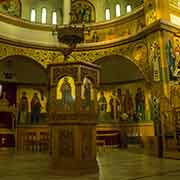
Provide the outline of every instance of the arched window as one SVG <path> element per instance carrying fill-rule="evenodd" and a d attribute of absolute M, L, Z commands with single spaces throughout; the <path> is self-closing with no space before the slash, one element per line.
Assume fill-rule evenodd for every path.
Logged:
<path fill-rule="evenodd" d="M 116 15 L 117 17 L 121 15 L 121 11 L 119 3 L 118 5 L 117 3 L 115 8 L 116 10 Z"/>
<path fill-rule="evenodd" d="M 52 12 L 52 24 L 55 25 L 57 24 L 57 14 L 54 10 L 54 12 Z"/>
<path fill-rule="evenodd" d="M 42 18 L 41 16 L 42 19 L 41 20 L 43 24 L 47 22 L 47 12 L 46 8 L 42 8 Z"/>
<path fill-rule="evenodd" d="M 110 9 L 108 8 L 106 9 L 105 10 L 105 20 L 110 20 Z"/>
<path fill-rule="evenodd" d="M 31 9 L 31 11 L 30 18 L 31 22 L 35 22 L 36 18 L 36 10 L 35 9 Z"/>
<path fill-rule="evenodd" d="M 132 11 L 132 6 L 131 5 L 127 5 L 126 8 L 126 12 L 128 13 Z"/>

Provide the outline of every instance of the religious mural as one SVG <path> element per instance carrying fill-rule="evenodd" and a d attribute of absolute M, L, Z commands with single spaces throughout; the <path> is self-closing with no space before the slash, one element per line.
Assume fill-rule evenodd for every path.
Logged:
<path fill-rule="evenodd" d="M 124 118 L 128 120 L 128 122 L 143 122 L 146 120 L 145 111 L 146 110 L 145 105 L 145 90 L 143 85 L 124 85 L 115 89 L 110 89 L 100 90 L 98 94 L 98 112 L 99 116 L 98 118 L 100 122 L 111 122 L 115 120 L 123 120 Z"/>
<path fill-rule="evenodd" d="M 93 98 L 94 100 L 93 95 L 93 88 L 91 80 L 85 77 L 83 81 L 83 83 L 81 89 L 82 106 L 82 110 L 87 111 L 89 111 L 93 105 Z"/>
<path fill-rule="evenodd" d="M 156 9 L 155 4 L 155 0 L 147 0 L 145 5 L 146 9 L 146 24 L 148 25 L 156 21 L 157 17 L 156 11 L 155 7 Z"/>
<path fill-rule="evenodd" d="M 95 22 L 95 9 L 93 5 L 88 1 L 85 1 L 80 0 L 76 1 L 73 1 L 72 4 L 70 16 L 71 16 L 71 23 L 73 24 L 77 24 L 88 23 Z"/>
<path fill-rule="evenodd" d="M 146 62 L 148 55 L 148 49 L 146 44 L 141 42 L 141 43 L 136 44 L 134 48 L 133 49 L 132 55 L 134 59 L 135 60 L 140 64 L 142 64 L 143 66 L 144 62 Z"/>
<path fill-rule="evenodd" d="M 170 80 L 174 80 L 174 79 L 175 73 L 174 75 L 176 68 L 176 58 L 173 47 L 172 43 L 173 42 L 169 39 L 166 44 L 166 49 L 168 64 L 169 74 L 169 78 Z"/>
<path fill-rule="evenodd" d="M 161 80 L 161 76 L 160 61 L 160 47 L 158 42 L 157 41 L 153 41 L 155 42 L 152 42 L 150 51 L 150 61 L 152 64 L 153 79 L 156 83 L 157 82 Z"/>
<path fill-rule="evenodd" d="M 176 62 L 176 67 L 175 68 L 174 75 L 179 78 L 180 76 L 180 38 L 176 38 L 175 36 L 174 41 L 173 52 L 175 57 L 174 58 Z"/>
<path fill-rule="evenodd" d="M 17 123 L 20 124 L 34 124 L 42 122 L 47 121 L 47 96 L 45 92 L 45 90 L 25 87 L 19 87 L 17 91 L 17 109 L 18 113 L 17 118 Z"/>
<path fill-rule="evenodd" d="M 57 104 L 59 111 L 66 112 L 71 112 L 75 110 L 74 108 L 75 104 L 75 86 L 74 79 L 72 77 L 66 76 L 61 79 L 60 80 L 57 86 Z"/>
<path fill-rule="evenodd" d="M 95 42 L 106 41 L 120 38 L 125 37 L 127 37 L 133 34 L 135 34 L 141 31 L 142 31 L 145 26 L 145 23 L 144 18 L 140 17 L 139 17 L 135 19 L 131 19 L 131 24 L 130 26 L 129 22 L 125 22 L 118 24 L 114 24 L 114 26 L 112 27 L 106 26 L 102 29 L 92 29 L 94 30 L 89 29 L 88 33 L 85 34 L 85 42 L 88 43 Z"/>
<path fill-rule="evenodd" d="M 18 116 L 18 122 L 19 124 L 23 124 L 28 123 L 28 112 L 29 106 L 28 108 L 29 104 L 28 99 L 25 91 L 23 91 L 22 95 L 19 102 L 19 105 L 18 110 L 19 108 Z"/>
<path fill-rule="evenodd" d="M 7 98 L 6 92 L 4 90 L 2 93 L 2 96 L 0 100 L 0 107 L 8 107 L 10 103 L 8 99 Z"/>
<path fill-rule="evenodd" d="M 0 0 L 0 12 L 13 16 L 20 17 L 21 15 L 21 4 L 20 0 Z"/>

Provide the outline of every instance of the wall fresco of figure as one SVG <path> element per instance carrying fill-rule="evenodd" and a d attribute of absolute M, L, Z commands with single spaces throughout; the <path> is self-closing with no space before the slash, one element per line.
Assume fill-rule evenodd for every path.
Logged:
<path fill-rule="evenodd" d="M 18 117 L 17 121 L 18 119 L 18 124 L 27 124 L 28 122 L 28 112 L 29 106 L 28 108 L 29 104 L 27 95 L 25 91 L 23 91 L 19 102 L 18 113 Z"/>
<path fill-rule="evenodd" d="M 71 13 L 70 12 L 71 19 L 71 23 L 74 24 L 82 24 L 83 22 L 86 23 L 90 23 L 95 21 L 95 10 L 92 4 L 87 1 L 77 0 L 79 1 L 76 1 L 72 2 Z"/>
<path fill-rule="evenodd" d="M 107 122 L 117 120 L 122 120 L 123 117 L 127 117 L 128 122 L 144 122 L 148 120 L 150 120 L 150 118 L 147 112 L 146 111 L 148 105 L 146 101 L 146 99 L 148 99 L 145 94 L 145 89 L 144 84 L 139 83 L 135 84 L 131 84 L 123 85 L 113 89 L 109 89 L 99 90 L 97 98 L 98 102 L 99 112 L 99 116 L 98 118 L 99 122 Z"/>
<path fill-rule="evenodd" d="M 32 124 L 37 123 L 39 123 L 40 119 L 41 106 L 40 99 L 37 93 L 35 92 L 33 95 L 32 99 L 31 100 L 31 122 Z"/>
<path fill-rule="evenodd" d="M 98 109 L 99 113 L 103 113 L 107 112 L 107 101 L 104 95 L 104 91 L 101 91 L 100 94 L 100 96 L 98 100 Z"/>
<path fill-rule="evenodd" d="M 171 80 L 174 80 L 174 74 L 176 67 L 176 58 L 173 48 L 172 41 L 169 39 L 166 44 L 166 50 L 168 62 L 169 75 L 169 79 Z"/>
<path fill-rule="evenodd" d="M 176 68 L 174 74 L 176 77 L 180 77 L 180 38 L 175 37 L 174 40 L 174 45 L 173 43 L 174 47 L 174 52 L 176 60 Z"/>
<path fill-rule="evenodd" d="M 70 112 L 74 111 L 75 99 L 75 86 L 73 78 L 68 76 L 66 76 L 61 79 L 60 80 L 57 86 L 57 102 L 58 100 L 57 104 L 59 109 L 59 111 L 64 112 Z"/>
<path fill-rule="evenodd" d="M 144 93 L 142 89 L 143 88 L 137 88 L 137 91 L 135 96 L 136 110 L 136 115 L 139 120 L 143 120 L 145 117 L 144 118 L 145 114 L 144 115 L 145 111 L 144 113 L 145 110 L 145 98 Z"/>
<path fill-rule="evenodd" d="M 18 87 L 17 92 L 17 108 L 18 112 L 17 121 L 18 124 L 26 124 L 37 123 L 42 122 L 48 120 L 46 119 L 47 113 L 47 93 L 45 89 L 43 88 L 25 87 Z"/>
<path fill-rule="evenodd" d="M 93 88 L 91 80 L 87 78 L 84 78 L 83 83 L 81 90 L 82 106 L 82 110 L 89 111 L 91 108 L 93 104 L 93 98 L 94 100 L 93 95 L 94 97 L 93 92 Z"/>
<path fill-rule="evenodd" d="M 2 98 L 0 100 L 0 107 L 8 107 L 10 103 L 7 98 L 6 92 L 4 91 L 2 91 Z"/>
<path fill-rule="evenodd" d="M 159 82 L 161 79 L 161 75 L 160 77 L 161 72 L 160 65 L 160 57 L 161 59 L 160 52 L 160 47 L 158 42 L 156 41 L 155 41 L 151 44 L 150 57 L 150 62 L 152 62 L 153 78 L 153 79 L 155 82 Z"/>

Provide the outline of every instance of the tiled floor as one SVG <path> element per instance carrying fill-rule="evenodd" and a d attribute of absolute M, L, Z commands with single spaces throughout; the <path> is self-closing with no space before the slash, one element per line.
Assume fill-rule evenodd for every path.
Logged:
<path fill-rule="evenodd" d="M 145 155 L 140 153 L 136 153 L 128 150 L 114 150 L 112 151 L 100 152 L 97 157 L 100 169 L 99 175 L 89 175 L 78 177 L 61 177 L 55 176 L 48 174 L 48 158 L 46 154 L 25 154 L 7 155 L 3 153 L 0 154 L 0 180 L 180 180 L 180 160 L 162 159 L 151 157 Z"/>

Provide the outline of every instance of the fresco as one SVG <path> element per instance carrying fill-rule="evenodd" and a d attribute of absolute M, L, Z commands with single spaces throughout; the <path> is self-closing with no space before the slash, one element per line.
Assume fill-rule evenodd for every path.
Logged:
<path fill-rule="evenodd" d="M 13 16 L 20 17 L 21 15 L 21 4 L 20 0 L 0 0 L 0 12 Z"/>
<path fill-rule="evenodd" d="M 17 120 L 18 124 L 35 124 L 46 120 L 45 118 L 47 114 L 47 96 L 45 92 L 41 89 L 29 88 L 23 87 L 21 87 L 17 89 L 17 107 L 18 113 Z"/>
<path fill-rule="evenodd" d="M 59 111 L 64 112 L 70 112 L 74 111 L 75 99 L 75 85 L 74 80 L 73 78 L 69 76 L 66 76 L 61 79 L 60 80 L 57 86 L 57 104 Z"/>
<path fill-rule="evenodd" d="M 174 46 L 173 51 L 173 52 L 175 56 L 176 57 L 174 57 L 176 62 L 176 66 L 175 69 L 174 74 L 176 77 L 180 77 L 180 38 L 175 37 L 174 40 L 173 46 L 174 44 L 173 48 Z"/>
<path fill-rule="evenodd" d="M 159 82 L 161 79 L 161 75 L 160 60 L 161 56 L 160 53 L 160 49 L 159 42 L 155 41 L 153 41 L 150 48 L 150 54 L 149 59 L 150 57 L 150 62 L 152 63 L 153 79 L 155 82 Z"/>
<path fill-rule="evenodd" d="M 72 2 L 71 13 L 70 12 L 71 19 L 71 23 L 73 24 L 77 24 L 88 23 L 95 22 L 95 10 L 92 4 L 87 1 L 79 0 L 77 1 Z"/>
<path fill-rule="evenodd" d="M 119 24 L 114 24 L 114 26 L 110 27 L 105 27 L 102 29 L 91 30 L 87 33 L 85 35 L 85 39 L 86 43 L 96 42 L 105 41 L 121 38 L 127 37 L 131 35 L 135 34 L 141 31 L 145 27 L 145 23 L 143 18 L 141 17 L 134 19 L 129 23 L 130 22 L 126 22 Z"/>
<path fill-rule="evenodd" d="M 98 110 L 99 116 L 98 118 L 99 122 L 110 122 L 117 121 L 125 119 L 129 122 L 131 123 L 140 122 L 144 122 L 148 119 L 146 113 L 147 106 L 145 94 L 145 89 L 143 85 L 139 84 L 140 85 L 133 84 L 129 84 L 127 85 L 123 85 L 117 88 L 113 89 L 109 89 L 99 90 L 97 99 L 98 101 Z"/>
<path fill-rule="evenodd" d="M 91 108 L 93 104 L 93 96 L 94 98 L 93 90 L 93 86 L 91 80 L 85 77 L 83 81 L 82 87 L 81 88 L 81 92 L 82 106 L 82 110 L 87 111 L 89 111 Z"/>
<path fill-rule="evenodd" d="M 174 75 L 176 68 L 176 58 L 173 47 L 172 42 L 170 39 L 166 42 L 166 51 L 168 63 L 169 74 L 169 78 L 170 80 L 174 80 L 174 77 L 175 73 Z"/>

